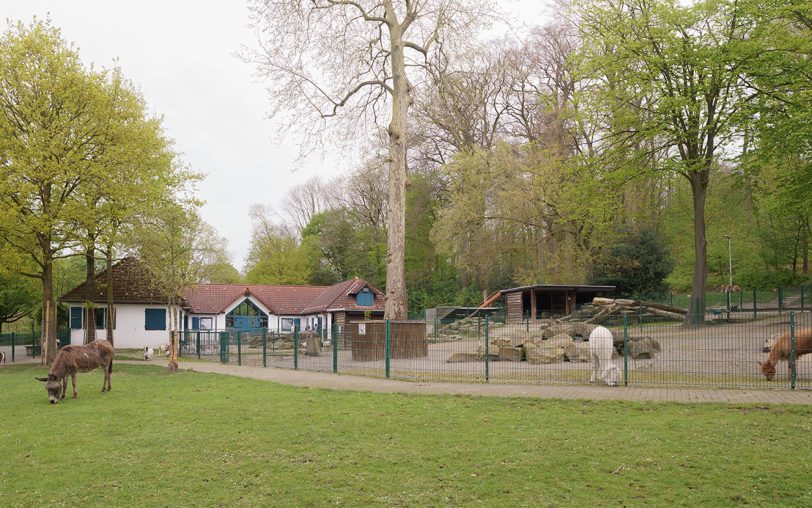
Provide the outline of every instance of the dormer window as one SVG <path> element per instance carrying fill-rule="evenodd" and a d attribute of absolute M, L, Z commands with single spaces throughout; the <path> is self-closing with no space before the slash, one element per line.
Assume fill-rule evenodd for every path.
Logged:
<path fill-rule="evenodd" d="M 374 293 L 367 287 L 366 286 L 356 294 L 356 302 L 357 306 L 370 307 L 374 305 Z"/>

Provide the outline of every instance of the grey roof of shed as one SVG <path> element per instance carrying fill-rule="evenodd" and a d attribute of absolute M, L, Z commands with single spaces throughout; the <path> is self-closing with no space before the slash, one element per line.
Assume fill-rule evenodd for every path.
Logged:
<path fill-rule="evenodd" d="M 566 285 L 544 284 L 538 284 L 534 285 L 530 285 L 512 288 L 504 289 L 499 292 L 503 294 L 527 290 L 540 289 L 544 289 L 556 291 L 566 290 L 575 291 L 582 291 L 586 292 L 591 291 L 614 291 L 617 286 L 605 285 Z"/>

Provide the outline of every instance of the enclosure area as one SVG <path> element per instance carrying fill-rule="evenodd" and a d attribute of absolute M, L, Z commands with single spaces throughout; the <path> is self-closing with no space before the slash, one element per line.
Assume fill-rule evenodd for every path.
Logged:
<path fill-rule="evenodd" d="M 326 331 L 279 334 L 260 329 L 249 331 L 200 331 L 185 334 L 182 341 L 182 356 L 243 365 L 323 371 L 418 381 L 502 382 L 507 383 L 589 383 L 592 366 L 588 342 L 589 333 L 600 323 L 612 332 L 614 349 L 611 362 L 620 370 L 620 384 L 631 386 L 682 386 L 719 388 L 812 389 L 812 353 L 803 338 L 812 333 L 812 314 L 808 311 L 764 312 L 755 317 L 745 313 L 708 313 L 704 325 L 687 327 L 679 321 L 641 312 L 625 312 L 606 316 L 595 322 L 595 315 L 570 316 L 564 319 L 538 319 L 515 323 L 506 322 L 503 316 L 477 314 L 471 317 L 430 322 L 412 321 L 407 324 L 378 322 L 351 323 L 333 328 L 334 343 L 327 339 Z M 775 378 L 769 381 L 762 373 L 760 362 L 767 362 L 776 341 L 782 334 L 787 334 L 786 355 L 777 357 Z"/>

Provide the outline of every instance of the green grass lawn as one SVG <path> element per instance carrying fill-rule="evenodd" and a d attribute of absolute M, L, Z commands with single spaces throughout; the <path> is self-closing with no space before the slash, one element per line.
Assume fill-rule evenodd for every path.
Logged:
<path fill-rule="evenodd" d="M 758 505 L 812 506 L 812 443 L 812 408 L 799 406 L 738 406 L 566 401 L 378 394 L 296 388 L 247 379 L 184 371 L 172 376 L 156 366 L 116 364 L 110 394 L 101 394 L 101 371 L 79 376 L 79 399 L 49 406 L 43 385 L 32 378 L 45 370 L 31 365 L 0 366 L 0 506 L 133 506 L 150 505 L 173 506 L 463 506 Z"/>

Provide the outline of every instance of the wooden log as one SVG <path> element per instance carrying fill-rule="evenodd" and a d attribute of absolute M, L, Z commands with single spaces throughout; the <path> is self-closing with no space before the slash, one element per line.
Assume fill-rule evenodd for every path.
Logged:
<path fill-rule="evenodd" d="M 595 297 L 593 300 L 593 305 L 604 307 L 612 305 L 616 305 L 624 307 L 638 307 L 643 306 L 677 314 L 685 315 L 688 312 L 684 309 L 656 302 L 625 299 L 614 299 Z"/>
<path fill-rule="evenodd" d="M 684 319 L 685 315 L 683 314 L 662 310 L 655 308 L 646 308 L 648 312 L 658 316 L 667 317 L 675 320 L 680 321 Z"/>

